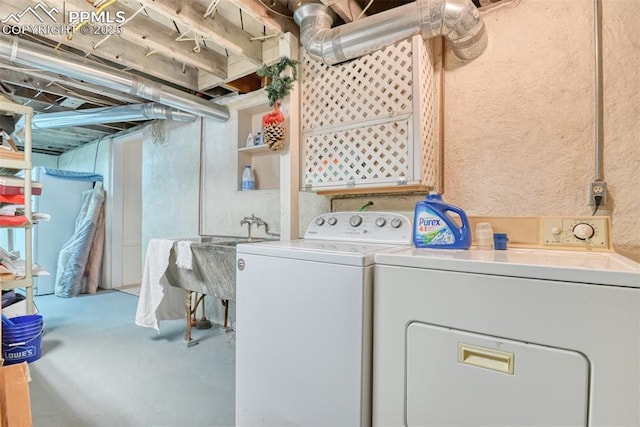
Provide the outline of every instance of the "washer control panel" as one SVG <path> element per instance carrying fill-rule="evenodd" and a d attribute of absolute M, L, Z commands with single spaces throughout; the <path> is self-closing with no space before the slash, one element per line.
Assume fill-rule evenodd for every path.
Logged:
<path fill-rule="evenodd" d="M 412 241 L 412 228 L 411 221 L 405 216 L 400 214 L 387 212 L 337 212 L 322 214 L 312 220 L 305 233 L 304 239 L 349 241 L 373 243 L 410 245 Z"/>
<path fill-rule="evenodd" d="M 558 247 L 567 247 L 593 249 L 610 250 L 610 226 L 609 217 L 600 216 L 602 217 L 543 217 L 541 220 L 541 242 L 543 246 Z"/>

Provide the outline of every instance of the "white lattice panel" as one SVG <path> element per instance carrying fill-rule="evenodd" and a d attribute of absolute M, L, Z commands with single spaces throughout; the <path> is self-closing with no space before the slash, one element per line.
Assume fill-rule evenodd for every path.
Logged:
<path fill-rule="evenodd" d="M 302 120 L 303 140 L 302 150 L 303 186 L 307 189 L 333 188 L 404 183 L 435 186 L 437 177 L 438 153 L 438 105 L 436 97 L 432 55 L 424 41 L 418 36 L 338 66 L 328 66 L 309 58 L 305 51 L 302 56 Z"/>
<path fill-rule="evenodd" d="M 439 126 L 438 97 L 437 86 L 435 80 L 433 50 L 425 48 L 420 49 L 420 66 L 424 70 L 419 74 L 420 91 L 420 118 L 418 122 L 421 147 L 421 184 L 436 188 L 438 176 L 439 158 L 439 139 L 440 131 Z M 421 39 L 421 43 L 426 43 Z"/>
<path fill-rule="evenodd" d="M 303 59 L 303 132 L 348 123 L 379 118 L 412 111 L 412 87 L 411 40 L 405 40 L 395 45 L 337 66 L 329 66 L 308 57 L 305 52 Z"/>
<path fill-rule="evenodd" d="M 355 128 L 326 133 L 307 136 L 304 140 L 305 147 L 310 147 L 305 152 L 305 185 L 311 185 L 326 184 L 339 181 L 347 183 L 348 185 L 371 182 L 387 182 L 395 177 L 409 175 L 411 166 L 409 162 L 408 120 L 392 121 L 362 128 Z"/>

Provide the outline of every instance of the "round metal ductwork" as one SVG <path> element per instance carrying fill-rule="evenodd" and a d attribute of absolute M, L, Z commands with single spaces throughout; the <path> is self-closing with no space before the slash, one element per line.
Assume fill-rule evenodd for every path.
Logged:
<path fill-rule="evenodd" d="M 397 7 L 332 29 L 336 16 L 330 8 L 319 3 L 303 3 L 295 9 L 294 18 L 301 31 L 301 42 L 311 57 L 328 65 L 332 65 L 365 55 L 417 34 L 421 34 L 423 38 L 442 36 L 447 40 L 455 55 L 464 60 L 470 60 L 479 56 L 487 47 L 487 38 L 484 23 L 475 5 L 469 0 L 417 0 L 416 2 Z"/>
<path fill-rule="evenodd" d="M 0 54 L 13 62 L 23 65 L 60 74 L 85 81 L 94 84 L 128 93 L 196 115 L 210 118 L 220 121 L 228 121 L 229 113 L 226 107 L 213 103 L 171 87 L 154 82 L 149 79 L 141 77 L 68 53 L 55 50 L 27 41 L 8 36 L 0 36 Z"/>

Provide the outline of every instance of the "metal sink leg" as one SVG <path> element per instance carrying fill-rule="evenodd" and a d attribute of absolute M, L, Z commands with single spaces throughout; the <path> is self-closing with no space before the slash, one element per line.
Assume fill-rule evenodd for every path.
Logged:
<path fill-rule="evenodd" d="M 195 305 L 194 306 L 193 301 L 192 294 L 196 292 L 188 290 L 184 290 L 186 291 L 186 327 L 185 340 L 188 348 L 197 344 L 198 344 L 198 341 L 192 339 L 191 334 L 192 327 L 195 326 L 200 329 L 205 329 L 198 326 L 201 321 L 196 321 L 196 312 L 199 304 L 202 303 L 204 307 L 204 294 L 198 297 L 197 292 L 196 295 Z M 204 315 L 204 308 L 203 309 L 203 317 Z"/>
<path fill-rule="evenodd" d="M 198 343 L 193 341 L 192 342 L 191 333 L 191 319 L 192 307 L 191 309 L 192 301 L 192 291 L 186 289 L 186 302 L 185 306 L 186 316 L 186 327 L 185 340 L 188 348 L 194 345 Z"/>
<path fill-rule="evenodd" d="M 221 300 L 223 307 L 225 308 L 224 313 L 224 328 L 226 332 L 228 329 L 228 318 L 229 304 L 229 300 L 224 299 L 226 300 Z"/>

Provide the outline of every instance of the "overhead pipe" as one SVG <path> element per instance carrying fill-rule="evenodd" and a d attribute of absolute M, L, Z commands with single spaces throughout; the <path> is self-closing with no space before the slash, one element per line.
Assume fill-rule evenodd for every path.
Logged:
<path fill-rule="evenodd" d="M 441 36 L 446 39 L 457 57 L 463 60 L 476 59 L 487 47 L 487 38 L 484 23 L 477 9 L 471 0 L 417 0 L 417 1 L 346 24 L 331 29 L 337 15 L 330 9 L 321 3 L 303 3 L 294 10 L 294 20 L 300 27 L 301 42 L 311 57 L 328 65 L 332 65 L 365 55 L 417 34 L 421 34 L 424 39 Z"/>
<path fill-rule="evenodd" d="M 118 106 L 50 113 L 41 113 L 34 116 L 32 120 L 32 129 L 48 129 L 90 125 L 106 123 L 160 119 L 184 122 L 194 122 L 197 116 L 156 103 L 148 103 L 146 104 L 137 104 Z M 23 126 L 22 119 L 15 125 L 20 130 Z"/>
<path fill-rule="evenodd" d="M 171 87 L 157 83 L 149 79 L 131 74 L 69 53 L 51 49 L 35 43 L 9 36 L 0 36 L 0 56 L 4 57 L 15 63 L 60 74 L 101 86 L 128 93 L 196 115 L 210 118 L 220 121 L 228 121 L 229 113 L 227 108 Z"/>

